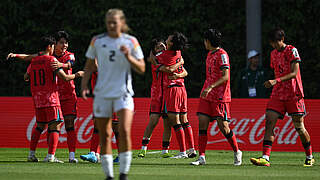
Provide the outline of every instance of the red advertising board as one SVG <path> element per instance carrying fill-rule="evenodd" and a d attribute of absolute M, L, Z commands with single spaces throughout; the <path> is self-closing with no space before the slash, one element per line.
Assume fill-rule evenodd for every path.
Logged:
<path fill-rule="evenodd" d="M 32 128 L 35 128 L 35 118 L 33 104 L 31 97 L 0 97 L 0 147 L 17 147 L 25 148 L 29 147 Z M 268 99 L 233 99 L 231 105 L 231 115 L 232 117 L 230 125 L 236 135 L 239 145 L 242 150 L 259 151 L 261 149 L 264 132 L 265 114 L 265 109 Z M 286 116 L 284 120 L 279 120 L 275 129 L 276 138 L 273 147 L 273 151 L 303 151 L 300 139 L 293 126 L 290 117 Z M 92 115 L 92 99 L 85 101 L 79 97 L 78 104 L 79 113 L 75 123 L 75 127 L 77 136 L 77 148 L 89 148 L 91 134 L 93 130 Z M 144 130 L 148 122 L 149 102 L 149 98 L 135 98 L 135 112 L 134 121 L 132 127 L 132 141 L 134 150 L 141 148 L 141 142 Z M 305 121 L 306 127 L 309 132 L 312 141 L 313 151 L 320 152 L 320 100 L 305 100 L 306 104 L 307 114 Z M 208 144 L 207 149 L 218 150 L 232 150 L 224 137 L 219 131 L 216 122 L 210 124 L 208 131 Z M 192 98 L 188 100 L 188 119 L 193 129 L 196 145 L 198 138 L 198 120 L 196 114 L 198 103 L 198 99 Z M 148 148 L 151 149 L 161 149 L 162 135 L 162 120 L 160 120 L 158 125 L 155 129 Z M 67 135 L 63 125 L 62 127 L 59 140 L 59 148 L 67 148 Z M 47 147 L 45 130 L 39 141 L 38 147 Z M 174 133 L 172 133 L 173 137 L 170 147 L 172 149 L 178 149 L 178 144 L 176 141 Z"/>

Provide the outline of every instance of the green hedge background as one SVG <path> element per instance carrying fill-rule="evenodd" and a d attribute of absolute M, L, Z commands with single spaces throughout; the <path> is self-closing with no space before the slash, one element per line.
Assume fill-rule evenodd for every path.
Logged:
<path fill-rule="evenodd" d="M 28 64 L 15 61 L 5 62 L 6 55 L 11 52 L 18 53 L 37 53 L 37 40 L 42 36 L 64 29 L 72 36 L 69 45 L 69 51 L 74 52 L 76 56 L 74 71 L 82 69 L 86 60 L 84 55 L 92 36 L 105 31 L 104 14 L 108 8 L 120 8 L 124 10 L 128 23 L 132 30 L 131 34 L 137 37 L 143 49 L 146 58 L 149 53 L 150 42 L 153 37 L 161 37 L 166 38 L 168 34 L 176 30 L 184 33 L 189 39 L 191 47 L 183 53 L 186 68 L 190 75 L 186 79 L 186 86 L 189 97 L 198 97 L 205 79 L 205 64 L 206 52 L 203 45 L 202 34 L 203 30 L 210 26 L 220 29 L 224 37 L 223 42 L 223 48 L 229 53 L 231 65 L 232 97 L 238 97 L 236 78 L 240 70 L 246 66 L 246 0 L 228 0 L 224 1 L 214 0 L 176 0 L 172 1 L 166 0 L 136 0 L 132 1 L 126 0 L 98 0 L 94 1 L 76 0 L 35 0 L 22 2 L 18 0 L 2 0 L 0 6 L 0 45 L 0 58 L 1 62 L 0 73 L 0 96 L 30 96 L 29 85 L 22 80 Z M 318 13 L 320 9 L 320 0 L 284 0 L 280 1 L 262 0 L 262 56 L 264 67 L 269 68 L 269 56 L 271 49 L 266 38 L 267 32 L 275 26 L 281 26 L 287 34 L 286 42 L 297 47 L 303 62 L 301 68 L 306 98 L 320 98 L 320 86 L 317 78 L 320 74 L 319 70 L 320 44 L 319 20 Z M 137 97 L 149 97 L 152 78 L 149 63 L 144 76 L 134 74 L 134 87 Z M 79 79 L 76 83 L 78 92 L 80 83 Z"/>

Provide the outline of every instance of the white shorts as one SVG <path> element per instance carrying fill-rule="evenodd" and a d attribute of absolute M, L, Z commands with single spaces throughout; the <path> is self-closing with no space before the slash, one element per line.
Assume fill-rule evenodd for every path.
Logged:
<path fill-rule="evenodd" d="M 93 111 L 95 117 L 102 118 L 107 118 L 112 117 L 113 112 L 117 112 L 123 109 L 128 109 L 133 111 L 134 109 L 134 104 L 132 96 L 129 94 L 127 94 L 123 96 L 118 98 L 106 98 L 96 97 L 94 98 Z"/>

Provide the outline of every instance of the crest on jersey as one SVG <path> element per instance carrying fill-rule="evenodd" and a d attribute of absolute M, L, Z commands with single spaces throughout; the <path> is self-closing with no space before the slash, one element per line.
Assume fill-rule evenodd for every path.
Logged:
<path fill-rule="evenodd" d="M 299 54 L 296 48 L 294 48 L 291 50 L 295 58 L 300 58 L 299 55 Z"/>
<path fill-rule="evenodd" d="M 222 62 L 222 64 L 228 64 L 228 59 L 226 54 L 222 54 L 221 56 Z"/>

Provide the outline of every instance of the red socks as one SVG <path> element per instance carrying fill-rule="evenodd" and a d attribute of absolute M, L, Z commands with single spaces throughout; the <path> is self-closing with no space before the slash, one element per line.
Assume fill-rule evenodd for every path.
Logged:
<path fill-rule="evenodd" d="M 31 135 L 30 150 L 35 151 L 40 137 L 43 130 L 37 127 L 34 129 L 33 130 Z"/>
<path fill-rule="evenodd" d="M 99 137 L 98 130 L 96 129 L 94 129 L 91 140 L 90 151 L 90 152 L 94 152 L 99 153 L 99 149 L 98 147 L 100 142 L 98 141 L 100 140 Z"/>
<path fill-rule="evenodd" d="M 208 140 L 207 134 L 207 130 L 199 130 L 199 143 L 198 141 L 199 145 L 199 155 L 201 156 L 205 156 L 205 151 L 207 143 L 207 138 Z"/>
<path fill-rule="evenodd" d="M 190 124 L 189 123 L 189 122 L 182 124 L 183 129 L 184 129 L 186 141 L 188 142 L 188 147 L 190 148 L 194 148 L 194 140 L 192 128 Z"/>
<path fill-rule="evenodd" d="M 76 135 L 73 127 L 71 128 L 66 129 L 67 133 L 67 141 L 69 152 L 75 152 L 76 146 Z"/>
<path fill-rule="evenodd" d="M 272 141 L 266 140 L 264 140 L 263 143 L 263 155 L 265 155 L 270 156 L 272 147 Z"/>
<path fill-rule="evenodd" d="M 239 150 L 236 138 L 236 136 L 234 135 L 232 130 L 230 130 L 230 133 L 224 136 L 226 137 L 234 152 L 237 152 Z"/>
<path fill-rule="evenodd" d="M 184 131 L 181 124 L 178 124 L 172 127 L 174 128 L 176 135 L 176 137 L 180 147 L 180 152 L 185 152 L 186 150 L 185 140 L 185 136 Z"/>
<path fill-rule="evenodd" d="M 55 130 L 49 130 L 49 140 L 48 144 L 49 146 L 48 150 L 48 154 L 52 154 L 54 155 L 56 151 L 57 145 L 58 147 L 59 135 L 59 131 Z"/>

